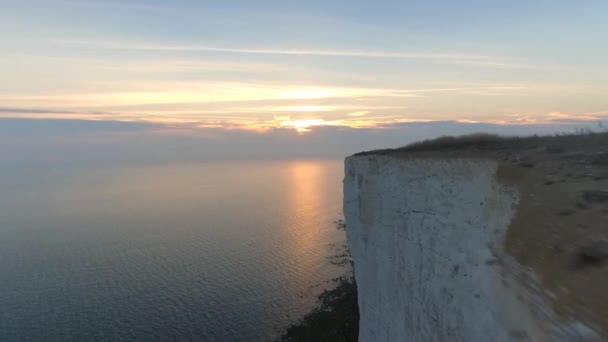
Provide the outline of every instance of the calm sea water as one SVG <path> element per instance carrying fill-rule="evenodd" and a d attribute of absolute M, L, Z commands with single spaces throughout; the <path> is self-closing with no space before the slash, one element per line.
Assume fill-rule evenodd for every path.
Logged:
<path fill-rule="evenodd" d="M 0 341 L 267 341 L 277 337 L 277 332 L 298 319 L 313 307 L 316 295 L 331 285 L 330 279 L 342 274 L 347 270 L 331 264 L 329 258 L 344 241 L 344 232 L 336 230 L 334 221 L 341 218 L 341 199 L 342 161 L 311 160 L 271 162 L 221 162 L 179 165 L 124 167 L 2 168 L 0 180 Z"/>

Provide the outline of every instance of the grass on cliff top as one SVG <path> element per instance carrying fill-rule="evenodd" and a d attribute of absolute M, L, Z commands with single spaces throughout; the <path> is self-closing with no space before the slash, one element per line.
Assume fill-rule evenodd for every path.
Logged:
<path fill-rule="evenodd" d="M 570 134 L 558 134 L 550 136 L 529 136 L 525 137 L 509 136 L 502 136 L 494 134 L 480 133 L 458 136 L 444 136 L 437 138 L 416 142 L 399 148 L 378 150 L 362 152 L 355 154 L 357 156 L 364 155 L 418 152 L 446 151 L 467 150 L 493 151 L 502 150 L 522 150 L 540 147 L 544 147 L 548 149 L 567 149 L 571 147 L 581 148 L 592 147 L 598 144 L 608 145 L 608 132 L 596 133 L 589 130 L 583 130 Z"/>
<path fill-rule="evenodd" d="M 429 139 L 407 145 L 399 149 L 403 151 L 421 151 L 445 149 L 459 149 L 471 147 L 482 148 L 486 147 L 493 148 L 504 145 L 505 141 L 512 138 L 503 137 L 495 134 L 481 133 L 458 136 L 444 136 L 434 139 Z"/>

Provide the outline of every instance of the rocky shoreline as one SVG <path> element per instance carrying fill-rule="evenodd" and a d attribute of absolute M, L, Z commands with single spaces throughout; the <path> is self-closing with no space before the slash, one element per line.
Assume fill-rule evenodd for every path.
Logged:
<path fill-rule="evenodd" d="M 357 300 L 357 287 L 352 274 L 338 278 L 336 287 L 330 290 L 325 291 L 318 297 L 319 305 L 308 314 L 299 322 L 289 326 L 278 341 L 325 341 L 348 342 L 357 341 L 358 335 L 359 314 Z"/>
<path fill-rule="evenodd" d="M 343 276 L 333 279 L 335 286 L 331 289 L 326 290 L 318 296 L 318 303 L 316 307 L 299 321 L 288 327 L 277 341 L 321 341 L 354 342 L 358 340 L 359 317 L 357 287 L 354 275 L 352 259 L 346 242 L 335 255 L 331 257 L 329 262 L 335 265 L 349 267 L 349 272 Z M 346 230 L 344 220 L 338 220 L 335 227 L 340 230 Z"/>

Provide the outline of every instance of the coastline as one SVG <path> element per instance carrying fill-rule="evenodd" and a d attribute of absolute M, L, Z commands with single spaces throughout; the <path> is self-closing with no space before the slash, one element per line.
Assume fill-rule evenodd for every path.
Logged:
<path fill-rule="evenodd" d="M 357 286 L 354 275 L 353 261 L 346 242 L 342 249 L 330 258 L 329 262 L 336 265 L 351 267 L 345 275 L 333 279 L 335 286 L 326 290 L 318 296 L 315 308 L 301 319 L 287 327 L 276 341 L 321 341 L 354 342 L 358 341 L 359 323 L 359 315 L 357 291 Z M 338 220 L 335 227 L 339 230 L 345 230 L 346 226 L 343 220 Z"/>
<path fill-rule="evenodd" d="M 359 316 L 357 298 L 357 287 L 352 271 L 351 274 L 338 278 L 337 284 L 335 288 L 323 292 L 318 298 L 318 305 L 308 314 L 298 322 L 289 326 L 277 341 L 323 341 L 352 342 L 358 340 L 358 334 Z"/>

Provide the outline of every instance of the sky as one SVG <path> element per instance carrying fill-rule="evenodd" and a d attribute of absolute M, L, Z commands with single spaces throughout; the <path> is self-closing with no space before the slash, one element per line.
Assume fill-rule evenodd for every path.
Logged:
<path fill-rule="evenodd" d="M 560 125 L 594 124 L 608 118 L 608 28 L 608 2 L 601 0 L 573 1 L 552 0 L 510 1 L 467 0 L 396 1 L 322 0 L 197 1 L 123 0 L 0 0 L 0 76 L 0 123 L 14 128 L 14 119 L 45 119 L 34 125 L 49 125 L 48 119 L 63 120 L 67 128 L 72 120 L 118 122 L 165 135 L 220 135 L 234 139 L 252 134 L 284 136 L 282 142 L 317 131 L 354 130 L 368 137 L 389 129 L 424 123 L 487 124 L 509 127 Z M 90 131 L 77 125 L 69 134 Z M 447 131 L 432 130 L 432 134 L 451 134 Z M 330 144 L 340 144 L 336 137 Z"/>

